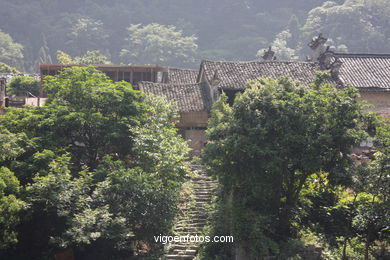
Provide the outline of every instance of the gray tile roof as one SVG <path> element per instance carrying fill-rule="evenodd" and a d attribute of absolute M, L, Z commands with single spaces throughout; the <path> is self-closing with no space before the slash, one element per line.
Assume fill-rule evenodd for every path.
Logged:
<path fill-rule="evenodd" d="M 349 83 L 358 88 L 362 91 L 390 91 L 390 54 L 348 54 L 336 53 L 335 56 L 339 58 L 342 63 L 339 73 L 339 78 L 342 83 L 345 84 Z"/>
<path fill-rule="evenodd" d="M 217 61 L 213 61 L 203 60 L 201 66 L 201 71 L 203 70 L 208 81 L 210 82 L 217 71 L 220 82 L 219 87 L 223 89 L 243 89 L 248 81 L 257 79 L 261 77 L 268 77 L 276 79 L 285 76 L 291 78 L 292 80 L 299 81 L 306 85 L 312 83 L 315 78 L 317 71 L 320 71 L 320 67 L 318 63 L 312 62 L 300 62 L 294 61 L 290 62 L 282 61 L 257 61 L 239 62 Z"/>
<path fill-rule="evenodd" d="M 166 83 L 183 84 L 193 84 L 197 83 L 197 78 L 199 71 L 197 70 L 189 69 L 169 68 L 168 73 L 168 79 Z"/>
<path fill-rule="evenodd" d="M 192 84 L 172 84 L 145 82 L 138 82 L 138 88 L 142 91 L 146 93 L 152 93 L 156 95 L 165 97 L 169 102 L 176 102 L 179 112 L 189 112 L 208 111 L 210 110 L 212 101 L 208 93 L 205 88 L 204 84 L 200 83 Z"/>

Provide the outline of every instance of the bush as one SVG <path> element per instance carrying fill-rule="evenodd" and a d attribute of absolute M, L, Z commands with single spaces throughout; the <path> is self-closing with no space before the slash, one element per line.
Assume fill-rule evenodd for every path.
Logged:
<path fill-rule="evenodd" d="M 35 96 L 39 96 L 40 92 L 39 85 L 39 83 L 37 79 L 33 77 L 19 76 L 15 76 L 17 77 L 13 77 L 11 81 L 8 85 L 8 95 L 23 96 L 24 96 L 26 92 L 28 92 Z"/>

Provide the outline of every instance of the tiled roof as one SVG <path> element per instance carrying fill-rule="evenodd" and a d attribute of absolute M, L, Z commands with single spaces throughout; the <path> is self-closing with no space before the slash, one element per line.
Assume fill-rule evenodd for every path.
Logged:
<path fill-rule="evenodd" d="M 140 90 L 146 93 L 152 93 L 156 95 L 165 97 L 169 102 L 176 102 L 178 108 L 180 112 L 191 112 L 206 111 L 210 110 L 211 106 L 211 99 L 203 84 L 202 83 L 190 84 L 167 84 L 163 83 L 141 82 L 137 82 L 138 86 Z"/>
<path fill-rule="evenodd" d="M 197 83 L 197 78 L 199 71 L 197 70 L 187 69 L 169 68 L 168 73 L 168 79 L 166 83 L 181 84 L 193 84 Z"/>
<path fill-rule="evenodd" d="M 246 83 L 251 80 L 255 80 L 261 77 L 268 77 L 276 79 L 285 76 L 297 81 L 301 81 L 303 84 L 308 85 L 314 81 L 317 71 L 320 71 L 320 67 L 318 63 L 310 62 L 300 62 L 294 61 L 290 62 L 280 61 L 258 61 L 238 62 L 216 61 L 203 60 L 201 65 L 201 69 L 210 83 L 216 72 L 220 81 L 219 87 L 223 89 L 243 89 Z"/>
<path fill-rule="evenodd" d="M 342 83 L 345 84 L 349 83 L 358 88 L 362 91 L 390 91 L 390 54 L 348 54 L 336 53 L 335 56 L 339 58 L 342 63 L 339 73 L 339 78 Z"/>

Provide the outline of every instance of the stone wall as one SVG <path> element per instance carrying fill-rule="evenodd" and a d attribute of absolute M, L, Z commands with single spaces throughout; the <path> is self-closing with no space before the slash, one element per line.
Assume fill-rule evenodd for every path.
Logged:
<path fill-rule="evenodd" d="M 201 111 L 197 112 L 181 112 L 180 115 L 180 120 L 178 124 L 176 125 L 180 128 L 186 128 L 190 127 L 194 128 L 195 127 L 202 128 L 206 128 L 208 123 L 208 112 L 204 111 Z"/>
<path fill-rule="evenodd" d="M 359 100 L 365 101 L 369 104 L 374 105 L 374 107 L 367 110 L 377 112 L 390 119 L 390 91 L 388 92 L 379 91 L 377 92 L 371 91 L 373 92 L 360 92 L 361 98 L 359 98 Z"/>
<path fill-rule="evenodd" d="M 183 138 L 188 141 L 189 146 L 191 149 L 190 156 L 196 156 L 200 155 L 201 150 L 203 149 L 206 143 L 206 138 L 205 131 L 207 127 L 208 119 L 208 113 L 205 111 L 198 112 L 184 112 L 180 113 L 180 120 L 177 126 Z"/>

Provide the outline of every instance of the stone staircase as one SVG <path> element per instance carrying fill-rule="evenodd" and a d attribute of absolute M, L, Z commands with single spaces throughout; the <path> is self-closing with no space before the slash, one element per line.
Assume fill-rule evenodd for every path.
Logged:
<path fill-rule="evenodd" d="M 210 177 L 200 173 L 198 176 L 190 180 L 191 186 L 191 192 L 190 199 L 188 199 L 179 212 L 173 232 L 175 236 L 190 236 L 201 235 L 207 221 L 208 210 L 207 209 L 211 202 L 212 196 L 217 186 L 217 182 L 212 180 Z M 164 260 L 185 259 L 195 259 L 200 243 L 184 241 L 185 240 L 168 245 L 168 253 L 163 258 Z"/>

